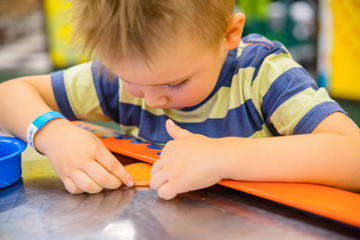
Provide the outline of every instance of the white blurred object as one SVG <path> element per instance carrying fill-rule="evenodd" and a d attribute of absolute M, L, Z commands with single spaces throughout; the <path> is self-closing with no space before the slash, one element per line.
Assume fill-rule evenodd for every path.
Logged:
<path fill-rule="evenodd" d="M 285 4 L 281 2 L 274 2 L 268 4 L 268 10 L 267 15 L 268 13 L 268 18 L 270 19 L 269 23 L 271 27 L 274 31 L 280 31 L 284 28 L 285 24 L 286 12 L 287 11 L 286 8 Z"/>
<path fill-rule="evenodd" d="M 291 4 L 290 9 L 290 15 L 296 23 L 297 22 L 301 22 L 309 24 L 312 24 L 315 18 L 315 13 L 313 8 L 307 2 L 303 1 L 299 1 Z"/>
<path fill-rule="evenodd" d="M 316 30 L 316 18 L 314 9 L 307 2 L 303 1 L 299 1 L 291 4 L 290 7 L 289 15 L 293 20 L 295 24 L 294 28 L 293 29 L 293 34 L 296 39 L 303 41 L 310 38 L 312 36 L 313 36 Z"/>
<path fill-rule="evenodd" d="M 0 11 L 0 71 L 14 70 L 19 69 L 36 73 L 41 72 L 48 72 L 52 67 L 52 65 L 47 50 L 47 42 L 44 27 L 44 18 L 41 5 L 39 4 L 28 8 L 28 12 L 21 11 L 18 15 L 15 11 L 10 11 L 6 14 Z"/>

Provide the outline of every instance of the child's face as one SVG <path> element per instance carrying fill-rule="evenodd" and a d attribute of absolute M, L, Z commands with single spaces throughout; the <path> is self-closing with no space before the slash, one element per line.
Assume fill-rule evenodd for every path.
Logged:
<path fill-rule="evenodd" d="M 223 64 L 226 59 L 228 51 L 221 47 L 217 50 L 199 50 L 198 45 L 191 41 L 183 41 L 175 45 L 176 47 L 167 52 L 163 55 L 152 65 L 151 69 L 145 64 L 137 64 L 129 62 L 121 63 L 103 61 L 108 68 L 122 80 L 127 91 L 135 97 L 144 98 L 147 105 L 153 108 L 158 108 L 179 109 L 194 106 L 203 101 L 212 91 L 216 83 Z"/>

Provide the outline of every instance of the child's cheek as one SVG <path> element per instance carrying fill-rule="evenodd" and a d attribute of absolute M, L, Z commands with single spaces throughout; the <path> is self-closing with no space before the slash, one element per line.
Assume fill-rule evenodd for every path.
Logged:
<path fill-rule="evenodd" d="M 132 95 L 135 97 L 143 98 L 144 96 L 144 95 L 143 91 L 139 88 L 135 86 L 128 85 L 124 85 L 126 90 Z"/>
<path fill-rule="evenodd" d="M 199 91 L 193 91 L 195 92 L 189 91 L 185 92 L 184 92 L 181 94 L 172 95 L 172 99 L 178 104 L 183 105 L 183 107 L 191 107 L 196 105 L 202 102 L 206 97 L 205 95 L 205 97 L 201 94 L 199 94 Z M 176 100 L 174 99 L 175 97 L 176 99 Z"/>

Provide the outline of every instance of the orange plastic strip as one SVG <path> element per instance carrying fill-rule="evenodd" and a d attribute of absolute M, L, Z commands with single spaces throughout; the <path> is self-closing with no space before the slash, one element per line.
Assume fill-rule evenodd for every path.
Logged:
<path fill-rule="evenodd" d="M 305 211 L 309 212 L 340 222 L 359 228 L 360 228 L 360 194 L 350 192 L 335 188 L 319 185 L 311 184 L 289 183 L 274 183 L 252 182 L 244 182 L 229 180 L 223 180 L 218 184 L 231 188 L 296 208 Z M 74 122 L 74 124 L 92 132 L 101 139 L 110 151 L 150 163 L 154 163 L 158 159 L 161 152 L 161 147 L 150 143 L 146 143 L 132 138 L 127 138 L 122 135 L 117 133 L 113 130 L 82 122 Z"/>

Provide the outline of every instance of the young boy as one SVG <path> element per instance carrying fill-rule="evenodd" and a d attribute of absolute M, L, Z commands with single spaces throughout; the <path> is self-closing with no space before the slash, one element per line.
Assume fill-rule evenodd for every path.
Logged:
<path fill-rule="evenodd" d="M 6 82 L 0 86 L 0 123 L 3 128 L 22 139 L 26 139 L 40 152 L 48 156 L 55 170 L 70 193 L 96 193 L 105 189 L 117 189 L 122 183 L 133 186 L 132 178 L 118 161 L 95 136 L 84 130 L 76 127 L 53 111 L 59 111 L 68 119 L 116 121 L 126 133 L 153 142 L 166 144 L 160 157 L 153 167 L 150 185 L 162 199 L 170 199 L 181 193 L 210 186 L 224 179 L 252 181 L 307 182 L 327 185 L 354 191 L 360 191 L 360 131 L 346 115 L 339 105 L 330 98 L 324 89 L 318 89 L 315 83 L 302 67 L 295 63 L 287 51 L 280 43 L 270 41 L 258 35 L 249 35 L 241 40 L 245 17 L 240 13 L 233 13 L 234 0 L 208 0 L 106 1 L 94 1 L 78 0 L 74 2 L 76 16 L 76 33 L 83 41 L 85 48 L 95 53 L 100 60 L 83 64 L 47 75 L 25 77 Z"/>

